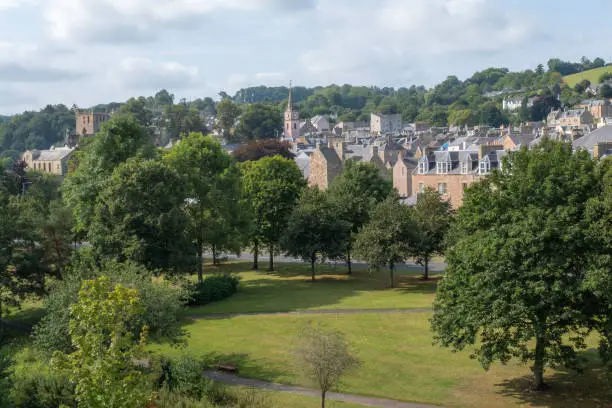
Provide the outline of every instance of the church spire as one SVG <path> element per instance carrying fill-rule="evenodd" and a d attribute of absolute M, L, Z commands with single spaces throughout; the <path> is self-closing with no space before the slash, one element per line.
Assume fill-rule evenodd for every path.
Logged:
<path fill-rule="evenodd" d="M 290 81 L 289 88 L 288 103 L 287 107 L 287 111 L 293 111 L 292 96 L 292 81 Z"/>

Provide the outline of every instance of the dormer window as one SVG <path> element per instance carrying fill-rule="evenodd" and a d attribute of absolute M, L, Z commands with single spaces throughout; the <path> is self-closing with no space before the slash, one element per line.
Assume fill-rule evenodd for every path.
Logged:
<path fill-rule="evenodd" d="M 429 163 L 427 159 L 428 158 L 423 158 L 423 159 L 419 161 L 418 168 L 418 173 L 421 174 L 425 174 L 428 172 L 429 168 Z"/>
<path fill-rule="evenodd" d="M 489 173 L 491 169 L 491 165 L 490 161 L 487 156 L 486 158 L 480 161 L 479 164 L 479 173 L 480 175 L 484 175 Z"/>
<path fill-rule="evenodd" d="M 469 163 L 466 159 L 466 161 L 461 162 L 460 167 L 461 174 L 468 174 L 469 170 Z"/>
<path fill-rule="evenodd" d="M 448 174 L 451 168 L 451 163 L 449 162 L 438 162 L 436 163 L 437 169 L 437 174 Z"/>

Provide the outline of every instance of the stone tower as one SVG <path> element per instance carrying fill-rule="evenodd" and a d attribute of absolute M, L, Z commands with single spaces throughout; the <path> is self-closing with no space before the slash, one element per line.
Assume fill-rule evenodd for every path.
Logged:
<path fill-rule="evenodd" d="M 286 138 L 295 138 L 299 137 L 299 131 L 300 133 L 299 124 L 299 112 L 293 108 L 292 97 L 292 89 L 290 82 L 289 91 L 288 103 L 287 108 L 284 114 L 284 134 Z"/>

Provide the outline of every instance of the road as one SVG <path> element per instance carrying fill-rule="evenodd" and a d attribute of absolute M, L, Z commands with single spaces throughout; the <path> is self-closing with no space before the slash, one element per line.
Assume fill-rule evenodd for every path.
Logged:
<path fill-rule="evenodd" d="M 232 254 L 223 254 L 222 257 L 228 260 L 248 261 L 253 262 L 253 255 L 250 253 L 244 253 L 239 256 Z M 404 264 L 396 265 L 396 270 L 407 270 L 412 271 L 416 270 L 420 271 L 423 269 L 422 266 L 412 261 L 408 261 Z M 298 258 L 289 257 L 284 255 L 278 255 L 274 257 L 274 261 L 280 263 L 296 263 L 305 264 L 307 263 Z M 429 269 L 430 273 L 437 273 L 445 271 L 446 266 L 445 262 L 433 261 L 429 263 Z M 264 268 L 268 261 L 268 255 L 264 253 L 259 255 L 259 262 Z M 356 260 L 355 259 L 351 264 L 356 267 L 366 267 L 367 263 Z M 343 262 L 327 262 L 327 264 L 343 267 L 347 264 Z M 210 260 L 212 257 L 212 253 L 205 252 L 204 257 Z"/>

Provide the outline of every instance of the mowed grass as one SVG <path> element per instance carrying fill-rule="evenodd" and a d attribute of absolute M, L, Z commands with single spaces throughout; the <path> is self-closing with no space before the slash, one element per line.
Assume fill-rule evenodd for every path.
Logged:
<path fill-rule="evenodd" d="M 362 309 L 430 308 L 434 298 L 438 276 L 434 275 L 430 281 L 422 281 L 420 267 L 396 272 L 395 289 L 389 289 L 389 276 L 387 271 L 374 272 L 370 273 L 366 268 L 355 268 L 352 275 L 347 275 L 344 267 L 317 266 L 316 282 L 311 282 L 309 266 L 297 264 L 279 264 L 275 272 L 249 271 L 250 264 L 242 262 L 224 264 L 219 268 L 207 266 L 207 272 L 230 272 L 238 274 L 241 278 L 238 292 L 231 298 L 200 307 L 188 308 L 186 315 L 197 315 L 219 313 L 285 312 L 305 310 Z"/>
<path fill-rule="evenodd" d="M 606 66 L 566 76 L 563 79 L 568 86 L 573 87 L 578 83 L 585 79 L 589 80 L 593 84 L 598 84 L 600 76 L 605 73 L 612 73 L 612 66 Z"/>
<path fill-rule="evenodd" d="M 339 390 L 343 392 L 453 407 L 502 407 L 525 406 L 564 407 L 609 407 L 612 400 L 612 382 L 601 369 L 589 370 L 583 376 L 561 371 L 547 370 L 546 376 L 553 389 L 545 393 L 533 393 L 529 391 L 529 368 L 519 365 L 495 366 L 486 373 L 466 352 L 456 353 L 432 345 L 432 335 L 429 328 L 430 313 L 398 313 L 392 314 L 258 316 L 246 316 L 192 320 L 186 327 L 189 334 L 188 347 L 184 350 L 162 345 L 153 346 L 154 351 L 168 355 L 188 354 L 211 361 L 236 361 L 241 376 L 275 382 L 306 386 L 310 385 L 295 371 L 293 348 L 296 343 L 299 328 L 308 323 L 320 324 L 344 332 L 354 351 L 362 361 L 361 367 L 346 377 Z"/>

